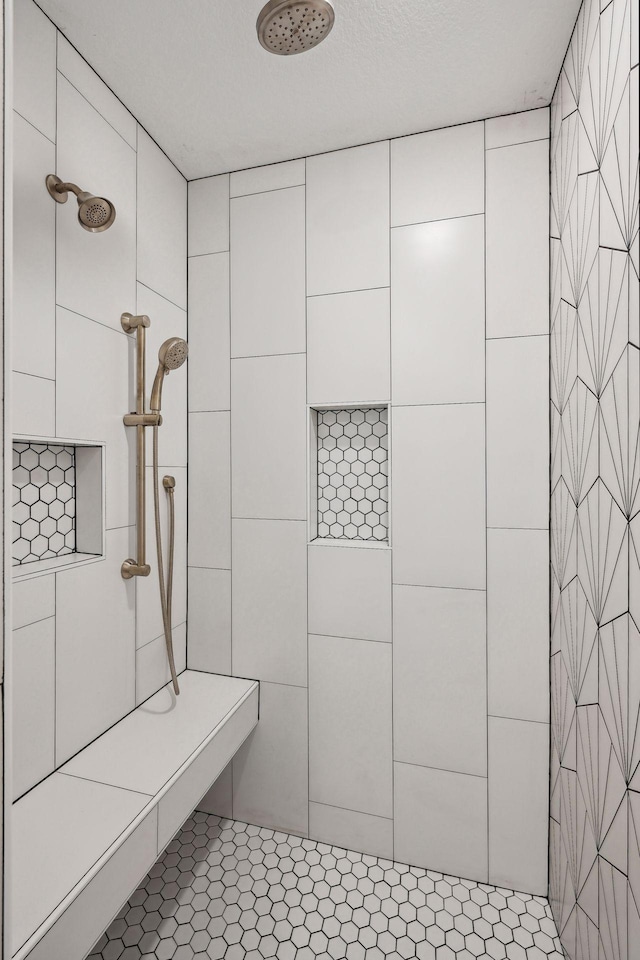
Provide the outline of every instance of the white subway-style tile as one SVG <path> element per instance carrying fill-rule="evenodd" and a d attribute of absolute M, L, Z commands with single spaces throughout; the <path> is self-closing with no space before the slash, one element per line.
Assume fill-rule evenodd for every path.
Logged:
<path fill-rule="evenodd" d="M 189 259 L 189 309 L 188 322 L 190 355 L 188 363 L 189 381 L 189 410 L 194 411 L 230 410 L 230 325 L 229 302 L 229 254 L 224 252 L 210 255 L 197 256 Z"/>
<path fill-rule="evenodd" d="M 231 233 L 231 299 L 233 306 L 233 320 L 231 332 L 231 352 L 233 357 L 247 357 L 305 352 L 305 192 L 303 186 L 239 198 L 231 201 L 230 229 Z"/>
<path fill-rule="evenodd" d="M 488 526 L 547 529 L 549 521 L 549 485 L 548 474 L 549 452 L 548 422 L 549 370 L 549 338 L 545 336 L 497 339 L 487 343 L 487 496 Z"/>
<path fill-rule="evenodd" d="M 391 349 L 392 363 L 393 402 L 397 404 L 422 404 L 484 402 L 485 369 L 484 252 L 484 216 L 471 216 L 404 227 L 392 231 L 391 265 L 392 277 Z"/>
<path fill-rule="evenodd" d="M 190 669 L 226 675 L 231 674 L 231 570 L 224 570 L 190 567 L 188 571 L 189 597 L 188 641 L 188 664 Z"/>
<path fill-rule="evenodd" d="M 221 252 L 229 250 L 229 174 L 220 175 L 188 182 L 188 257 Z"/>
<path fill-rule="evenodd" d="M 451 405 L 394 407 L 392 412 L 393 466 L 391 505 L 393 523 L 394 583 L 479 589 L 485 589 L 485 474 L 484 404 L 455 404 Z"/>
<path fill-rule="evenodd" d="M 12 682 L 11 721 L 13 793 L 14 800 L 20 796 L 53 771 L 55 764 L 55 651 L 56 625 L 55 616 L 14 631 L 12 635 Z"/>
<path fill-rule="evenodd" d="M 16 582 L 12 586 L 12 626 L 14 630 L 20 628 L 55 615 L 55 575 Z"/>
<path fill-rule="evenodd" d="M 49 434 L 71 439 L 97 440 L 106 442 L 105 466 L 106 478 L 106 527 L 121 527 L 135 522 L 135 430 L 125 430 L 121 417 L 135 408 L 133 375 L 135 342 L 133 338 L 59 307 L 57 314 L 56 339 L 57 374 L 56 389 L 56 431 Z"/>
<path fill-rule="evenodd" d="M 32 0 L 16 0 L 13 6 L 13 38 L 14 42 L 13 61 L 13 106 L 17 112 L 54 143 L 56 138 L 56 28 Z"/>
<path fill-rule="evenodd" d="M 53 380 L 22 374 L 14 373 L 12 377 L 12 429 L 15 436 L 33 436 L 54 437 L 56 433 L 55 417 L 56 385 Z"/>
<path fill-rule="evenodd" d="M 484 211 L 484 123 L 479 122 L 455 126 L 391 140 L 391 225 L 396 226 L 479 214 Z"/>
<path fill-rule="evenodd" d="M 250 823 L 269 823 L 273 828 L 306 837 L 308 829 L 308 747 L 307 690 L 303 688 L 262 682 L 260 686 L 260 718 L 257 726 L 234 757 L 233 764 L 233 810 L 235 818 Z"/>
<path fill-rule="evenodd" d="M 167 654 L 164 634 L 136 650 L 136 706 L 142 703 L 171 681 L 171 677 Z M 179 676 L 186 668 L 186 622 L 172 629 L 172 638 L 176 672 Z"/>
<path fill-rule="evenodd" d="M 64 77 L 59 75 L 57 105 L 58 114 L 57 173 L 63 180 L 72 181 L 97 196 L 105 197 L 115 204 L 116 220 L 106 232 L 95 234 L 86 231 L 78 224 L 76 200 L 72 197 L 56 211 L 56 296 L 58 305 L 121 331 L 120 313 L 127 310 L 132 312 L 135 304 L 136 244 L 136 153 L 114 129 Z"/>
<path fill-rule="evenodd" d="M 55 146 L 18 114 L 14 114 L 13 239 L 12 277 L 13 281 L 12 304 L 12 369 L 28 374 L 51 379 L 55 379 L 55 225 L 56 205 L 43 187 L 46 176 L 55 169 Z"/>
<path fill-rule="evenodd" d="M 143 129 L 138 124 L 137 209 L 137 279 L 148 287 L 170 300 L 181 308 L 186 309 L 187 289 L 187 183 L 183 176 Z"/>
<path fill-rule="evenodd" d="M 66 39 L 62 34 L 58 34 L 57 51 L 57 67 L 61 74 L 77 89 L 135 151 L 137 145 L 137 125 L 134 117 L 100 78 L 87 62 Z"/>
<path fill-rule="evenodd" d="M 306 523 L 299 521 L 246 520 L 234 519 L 232 541 L 233 564 L 232 581 L 232 616 L 233 628 L 232 647 L 233 669 L 237 675 L 271 682 L 307 686 Z"/>
<path fill-rule="evenodd" d="M 135 707 L 135 582 L 122 580 L 120 570 L 123 560 L 133 555 L 135 540 L 135 527 L 107 531 L 106 539 L 106 558 L 102 561 L 56 574 L 56 762 L 58 766 L 120 719 Z"/>
<path fill-rule="evenodd" d="M 312 297 L 307 300 L 307 391 L 309 403 L 368 403 L 390 399 L 390 289 L 385 288 L 341 294 Z"/>
<path fill-rule="evenodd" d="M 486 607 L 484 591 L 444 589 L 410 586 L 395 586 L 394 591 L 393 665 L 394 743 L 394 760 L 481 776 L 487 773 L 486 740 Z"/>
<path fill-rule="evenodd" d="M 305 159 L 303 158 L 233 172 L 230 177 L 230 197 L 236 197 L 268 191 L 279 190 L 305 184 Z"/>
<path fill-rule="evenodd" d="M 387 549 L 372 549 L 353 545 L 349 548 L 312 543 L 309 547 L 309 633 L 376 641 L 391 642 L 391 551 Z"/>
<path fill-rule="evenodd" d="M 307 158 L 307 294 L 312 295 L 351 291 L 387 286 L 389 282 L 389 142 L 384 141 Z"/>
<path fill-rule="evenodd" d="M 188 563 L 193 566 L 219 568 L 230 568 L 231 554 L 230 465 L 230 416 L 228 412 L 211 413 L 192 413 L 189 417 L 189 502 Z"/>
<path fill-rule="evenodd" d="M 310 635 L 309 641 L 309 797 L 312 801 L 386 818 L 393 817 L 392 692 L 392 658 L 390 645 L 346 638 Z"/>
<path fill-rule="evenodd" d="M 491 338 L 546 334 L 549 329 L 549 297 L 548 282 L 549 260 L 549 148 L 547 139 L 487 151 L 486 160 L 487 169 L 486 232 L 487 265 L 486 270 L 487 336 Z"/>
<path fill-rule="evenodd" d="M 232 508 L 234 517 L 273 519 L 305 519 L 307 506 L 306 465 L 307 428 L 305 402 L 306 386 L 305 355 L 233 359 L 231 381 L 232 407 Z"/>
<path fill-rule="evenodd" d="M 312 839 L 335 846 L 384 858 L 389 860 L 393 859 L 393 820 L 313 802 L 309 802 L 309 835 Z"/>
<path fill-rule="evenodd" d="M 483 778 L 396 762 L 394 766 L 394 858 L 399 861 L 486 883 L 488 875 L 487 852 L 487 780 Z"/>
<path fill-rule="evenodd" d="M 548 106 L 538 109 L 492 118 L 485 121 L 486 141 L 486 150 L 513 145 L 543 139 L 549 139 L 550 133 L 550 112 Z"/>
<path fill-rule="evenodd" d="M 543 530 L 489 529 L 488 536 L 487 605 L 488 609 L 488 695 L 489 713 L 497 716 L 542 722 L 549 722 L 549 593 L 548 582 L 549 552 L 548 533 Z"/>
<path fill-rule="evenodd" d="M 543 896 L 547 894 L 549 724 L 489 717 L 489 882 L 494 884 Z"/>

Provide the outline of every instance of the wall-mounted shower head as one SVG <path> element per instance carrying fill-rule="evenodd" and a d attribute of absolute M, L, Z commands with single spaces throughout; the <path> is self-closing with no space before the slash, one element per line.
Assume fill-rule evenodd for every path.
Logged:
<path fill-rule="evenodd" d="M 161 346 L 158 354 L 159 364 L 151 393 L 150 408 L 152 412 L 159 412 L 161 408 L 162 387 L 165 375 L 181 366 L 188 357 L 188 344 L 183 338 L 173 337 L 166 340 Z"/>
<path fill-rule="evenodd" d="M 78 219 L 83 228 L 90 232 L 101 232 L 109 228 L 115 219 L 116 213 L 114 204 L 105 198 L 97 197 L 86 191 L 82 191 L 77 185 L 69 182 L 63 182 L 56 176 L 51 174 L 46 177 L 46 184 L 49 194 L 59 203 L 66 203 L 70 191 L 77 197 L 78 207 Z"/>

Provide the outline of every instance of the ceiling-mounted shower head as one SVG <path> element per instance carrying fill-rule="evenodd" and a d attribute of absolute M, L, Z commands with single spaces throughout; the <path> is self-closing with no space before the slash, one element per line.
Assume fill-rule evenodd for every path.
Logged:
<path fill-rule="evenodd" d="M 260 43 L 269 52 L 284 56 L 301 53 L 319 44 L 330 32 L 334 24 L 335 14 L 330 0 L 269 0 L 260 13 L 257 20 L 257 32 Z"/>
<path fill-rule="evenodd" d="M 158 353 L 159 366 L 155 377 L 150 400 L 150 408 L 152 412 L 159 412 L 161 408 L 162 385 L 166 374 L 182 366 L 188 355 L 188 344 L 184 339 L 177 337 L 172 337 L 163 342 Z"/>
<path fill-rule="evenodd" d="M 83 228 L 90 232 L 101 232 L 109 228 L 114 221 L 116 215 L 115 206 L 109 200 L 95 196 L 88 192 L 82 190 L 75 184 L 68 182 L 63 182 L 56 176 L 51 174 L 46 177 L 46 184 L 49 194 L 59 203 L 66 203 L 69 192 L 75 193 L 78 204 L 78 219 Z"/>

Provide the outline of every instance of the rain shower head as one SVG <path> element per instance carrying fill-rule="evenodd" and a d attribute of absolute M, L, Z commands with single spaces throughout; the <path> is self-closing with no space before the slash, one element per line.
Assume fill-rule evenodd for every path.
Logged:
<path fill-rule="evenodd" d="M 69 182 L 63 182 L 56 176 L 51 174 L 46 177 L 46 184 L 49 194 L 59 203 L 66 203 L 69 191 L 75 194 L 78 204 L 78 220 L 85 230 L 92 232 L 101 232 L 109 228 L 114 221 L 116 215 L 115 206 L 108 199 L 97 197 L 86 191 L 82 191 L 77 185 Z"/>
<path fill-rule="evenodd" d="M 333 27 L 335 16 L 334 10 L 330 0 L 269 0 L 259 14 L 256 25 L 259 42 L 269 52 L 283 56 L 294 55 L 310 49 L 324 40 Z"/>
<path fill-rule="evenodd" d="M 171 371 L 180 367 L 188 357 L 188 344 L 184 339 L 177 337 L 172 337 L 163 342 L 158 353 L 159 364 L 152 390 L 150 402 L 150 408 L 152 412 L 159 412 L 161 408 L 162 387 L 165 375 Z"/>

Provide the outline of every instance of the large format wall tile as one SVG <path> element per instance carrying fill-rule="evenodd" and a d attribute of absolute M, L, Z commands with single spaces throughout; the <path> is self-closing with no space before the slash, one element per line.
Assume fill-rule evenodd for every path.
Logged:
<path fill-rule="evenodd" d="M 364 405 L 390 399 L 390 289 L 374 289 L 342 294 L 312 297 L 307 302 L 307 393 L 309 402 L 322 404 L 352 402 Z"/>
<path fill-rule="evenodd" d="M 236 357 L 299 353 L 305 351 L 305 187 L 286 189 L 234 199 L 230 203 L 231 261 L 231 297 L 233 304 L 233 321 L 231 333 L 231 354 Z"/>
<path fill-rule="evenodd" d="M 232 507 L 234 517 L 274 519 L 304 519 L 306 515 L 306 452 L 305 357 L 300 355 L 233 360 L 232 365 Z"/>
<path fill-rule="evenodd" d="M 544 139 L 549 139 L 550 133 L 550 112 L 548 107 L 541 108 L 489 119 L 485 123 L 486 150 Z"/>
<path fill-rule="evenodd" d="M 188 182 L 188 256 L 191 257 L 228 251 L 229 247 L 229 174 L 221 175 Z"/>
<path fill-rule="evenodd" d="M 233 621 L 232 657 L 234 673 L 240 676 L 301 686 L 307 684 L 306 523 L 298 521 L 233 520 L 233 527 L 232 617 Z"/>
<path fill-rule="evenodd" d="M 190 567 L 188 571 L 189 605 L 189 628 L 188 665 L 190 669 L 227 675 L 231 674 L 231 571 L 194 567 Z"/>
<path fill-rule="evenodd" d="M 138 125 L 137 212 L 138 249 L 137 272 L 138 280 L 182 308 L 186 308 L 187 292 L 186 280 L 187 268 L 187 186 L 184 178 L 143 129 Z"/>
<path fill-rule="evenodd" d="M 54 143 L 56 138 L 56 29 L 52 23 L 31 0 L 16 0 L 14 5 L 13 104 L 18 113 Z"/>
<path fill-rule="evenodd" d="M 482 776 L 486 776 L 486 615 L 484 591 L 441 589 L 397 585 L 394 590 L 393 686 L 394 690 L 394 760 Z"/>
<path fill-rule="evenodd" d="M 260 718 L 257 726 L 233 759 L 233 811 L 236 818 L 251 823 L 269 823 L 275 828 L 305 836 L 308 829 L 308 752 L 307 689 L 263 682 L 260 686 Z"/>
<path fill-rule="evenodd" d="M 217 568 L 230 568 L 231 532 L 230 488 L 230 418 L 227 412 L 213 413 L 192 413 L 189 417 L 189 522 L 188 537 L 190 565 Z"/>
<path fill-rule="evenodd" d="M 488 693 L 489 713 L 498 716 L 543 722 L 549 721 L 549 604 L 548 571 L 549 556 L 548 535 L 545 530 L 488 530 L 487 612 L 488 618 Z"/>
<path fill-rule="evenodd" d="M 484 402 L 485 374 L 484 246 L 484 218 L 480 216 L 468 217 L 416 225 L 393 230 L 391 259 L 393 292 L 391 321 L 393 402 L 397 404 L 422 404 L 476 402 Z"/>
<path fill-rule="evenodd" d="M 55 764 L 55 648 L 56 626 L 55 617 L 50 617 L 13 631 L 12 639 L 13 650 L 12 667 L 12 723 L 11 727 L 13 763 L 12 767 L 14 800 L 53 771 Z"/>
<path fill-rule="evenodd" d="M 391 715 L 392 705 L 392 662 L 390 645 L 336 637 L 313 636 L 309 636 L 309 788 L 311 801 L 382 817 L 391 817 L 393 812 Z"/>
<path fill-rule="evenodd" d="M 136 650 L 136 706 L 150 697 L 171 680 L 171 676 L 168 661 L 165 638 L 164 634 Z M 178 675 L 186 669 L 186 622 L 172 628 L 172 639 L 176 671 Z"/>
<path fill-rule="evenodd" d="M 309 546 L 309 631 L 314 634 L 391 642 L 391 551 L 387 549 L 376 549 L 365 547 L 323 544 L 316 543 Z"/>
<path fill-rule="evenodd" d="M 223 252 L 215 254 L 189 258 L 189 307 L 188 324 L 190 353 L 188 362 L 189 384 L 189 410 L 194 411 L 230 410 L 230 327 L 229 304 L 229 253 Z"/>
<path fill-rule="evenodd" d="M 46 177 L 55 168 L 55 146 L 16 113 L 14 120 L 13 251 L 13 293 L 12 358 L 13 369 L 23 373 L 53 379 L 55 375 L 55 205 L 42 185 Z"/>
<path fill-rule="evenodd" d="M 276 190 L 280 190 L 305 184 L 305 160 L 302 158 L 233 172 L 230 177 L 230 197 L 236 197 Z"/>
<path fill-rule="evenodd" d="M 486 212 L 487 246 L 487 336 L 492 337 L 508 337 L 547 333 L 549 323 L 548 278 L 548 225 L 549 211 L 548 140 L 537 141 L 487 151 L 487 189 Z"/>
<path fill-rule="evenodd" d="M 489 527 L 524 527 L 545 529 L 548 525 L 549 507 L 548 461 L 549 457 L 548 415 L 544 405 L 548 392 L 549 341 L 545 336 L 500 339 L 487 343 L 487 503 L 488 523 Z"/>
<path fill-rule="evenodd" d="M 56 763 L 57 767 L 135 707 L 135 581 L 124 581 L 119 573 L 122 561 L 133 553 L 135 538 L 134 527 L 108 531 L 106 539 L 106 555 L 104 560 L 56 575 Z"/>
<path fill-rule="evenodd" d="M 343 292 L 389 285 L 389 142 L 383 141 L 372 144 L 311 157 L 307 161 L 307 295 Z"/>
<path fill-rule="evenodd" d="M 485 589 L 484 404 L 450 405 L 394 408 L 392 420 L 393 476 L 391 510 L 393 530 L 394 564 L 394 582 L 420 585 Z"/>
<path fill-rule="evenodd" d="M 394 768 L 394 859 L 473 880 L 487 882 L 487 780 L 483 778 L 396 762 Z"/>
<path fill-rule="evenodd" d="M 393 859 L 393 820 L 318 803 L 309 802 L 309 836 L 318 841 L 382 857 L 389 860 Z"/>
<path fill-rule="evenodd" d="M 13 373 L 12 378 L 12 425 L 14 436 L 20 436 L 25 435 L 51 437 L 55 435 L 55 381 L 17 373 Z"/>
<path fill-rule="evenodd" d="M 58 103 L 57 172 L 63 179 L 73 181 L 98 196 L 104 196 L 115 204 L 116 220 L 106 232 L 95 234 L 82 230 L 77 221 L 77 207 L 73 198 L 57 211 L 56 250 L 57 304 L 121 331 L 120 314 L 125 310 L 131 311 L 135 303 L 136 251 L 136 153 L 111 126 L 64 77 L 58 76 Z"/>
<path fill-rule="evenodd" d="M 12 587 L 12 612 L 13 628 L 16 629 L 55 616 L 55 574 L 46 576 L 14 583 Z"/>
<path fill-rule="evenodd" d="M 395 226 L 478 214 L 484 212 L 484 124 L 481 122 L 461 125 L 401 138 L 391 141 L 391 224 Z"/>

